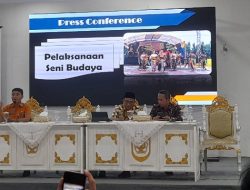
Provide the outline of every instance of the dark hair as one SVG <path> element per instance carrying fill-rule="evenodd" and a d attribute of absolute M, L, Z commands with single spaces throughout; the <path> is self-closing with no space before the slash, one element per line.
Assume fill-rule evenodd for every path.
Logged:
<path fill-rule="evenodd" d="M 164 95 L 166 99 L 170 99 L 170 95 L 169 91 L 165 90 L 161 90 L 157 93 L 160 94 Z"/>
<path fill-rule="evenodd" d="M 13 91 L 11 92 L 16 91 L 18 92 L 22 94 L 20 95 L 23 95 L 23 89 L 19 88 L 15 88 L 11 90 Z"/>
<path fill-rule="evenodd" d="M 249 190 L 250 188 L 250 165 L 248 165 L 245 170 L 241 173 L 240 177 L 241 181 L 241 190 Z"/>
<path fill-rule="evenodd" d="M 125 93 L 123 98 L 128 98 L 135 99 L 135 94 L 132 92 L 127 92 Z"/>

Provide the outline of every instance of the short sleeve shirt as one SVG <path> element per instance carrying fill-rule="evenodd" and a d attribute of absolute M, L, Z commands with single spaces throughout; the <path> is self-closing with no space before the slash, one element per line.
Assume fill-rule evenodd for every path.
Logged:
<path fill-rule="evenodd" d="M 9 112 L 9 119 L 14 120 L 14 121 L 21 118 L 26 118 L 24 117 L 28 114 L 31 114 L 31 109 L 28 104 L 22 103 L 18 105 L 14 105 L 16 104 L 12 103 L 8 105 L 7 104 L 4 108 L 3 106 L 3 112 Z"/>
<path fill-rule="evenodd" d="M 163 116 L 169 116 L 170 118 L 174 118 L 178 121 L 182 121 L 181 110 L 180 106 L 178 105 L 177 105 L 170 103 L 168 107 L 165 109 L 159 105 L 158 104 L 154 105 L 150 113 L 151 117 L 160 116 L 160 115 Z"/>

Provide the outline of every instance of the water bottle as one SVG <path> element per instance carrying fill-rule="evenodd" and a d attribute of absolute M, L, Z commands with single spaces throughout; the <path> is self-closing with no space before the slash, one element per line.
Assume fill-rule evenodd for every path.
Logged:
<path fill-rule="evenodd" d="M 113 114 L 114 113 L 117 111 L 118 107 L 119 106 L 115 105 L 113 110 Z"/>
<path fill-rule="evenodd" d="M 48 107 L 46 105 L 44 108 L 44 112 L 47 112 L 48 114 Z"/>
<path fill-rule="evenodd" d="M 144 104 L 143 110 L 147 115 L 147 106 L 148 105 Z"/>
<path fill-rule="evenodd" d="M 193 120 L 192 111 L 192 107 L 191 104 L 188 108 L 188 122 L 192 122 Z"/>
<path fill-rule="evenodd" d="M 96 112 L 100 112 L 101 110 L 100 105 L 97 105 Z"/>
<path fill-rule="evenodd" d="M 187 108 L 186 104 L 182 110 L 182 112 L 183 116 L 182 114 L 183 117 L 183 121 L 187 121 L 189 119 L 189 115 L 188 106 Z"/>
<path fill-rule="evenodd" d="M 67 120 L 70 121 L 71 121 L 71 115 L 72 115 L 70 106 L 68 106 L 67 109 Z"/>

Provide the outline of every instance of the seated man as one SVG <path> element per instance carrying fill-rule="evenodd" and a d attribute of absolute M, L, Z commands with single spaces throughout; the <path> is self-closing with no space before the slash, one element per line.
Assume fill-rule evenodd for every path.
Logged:
<path fill-rule="evenodd" d="M 135 94 L 131 92 L 126 92 L 123 99 L 123 103 L 116 108 L 112 115 L 112 119 L 115 120 L 129 120 L 127 112 L 130 111 L 138 112 L 139 110 L 139 106 L 135 98 Z"/>
<path fill-rule="evenodd" d="M 5 120 L 4 119 L 3 115 L 5 111 L 9 113 L 9 117 L 8 121 L 13 122 L 27 122 L 31 120 L 31 111 L 30 107 L 26 104 L 21 102 L 21 101 L 23 97 L 23 90 L 20 88 L 14 88 L 12 91 L 12 97 L 11 95 L 12 101 L 12 103 L 3 107 L 0 104 L 0 121 L 1 121 Z M 31 176 L 30 175 L 30 171 L 24 171 L 23 173 L 23 177 Z"/>
<path fill-rule="evenodd" d="M 31 120 L 31 111 L 30 107 L 26 104 L 21 102 L 21 101 L 23 97 L 23 90 L 20 88 L 14 88 L 12 91 L 12 103 L 3 107 L 1 106 L 0 117 L 0 121 L 2 121 L 4 120 L 3 116 L 3 112 L 7 112 L 9 113 L 9 117 L 8 121 L 13 122 L 27 122 Z"/>
<path fill-rule="evenodd" d="M 170 100 L 170 94 L 165 90 L 160 90 L 158 94 L 158 104 L 155 104 L 152 109 L 150 113 L 151 116 L 153 120 L 159 120 L 176 121 L 182 121 L 181 113 L 181 109 L 179 105 L 171 103 Z"/>
<path fill-rule="evenodd" d="M 135 94 L 132 92 L 126 92 L 123 99 L 123 103 L 122 104 L 118 106 L 112 115 L 112 119 L 114 120 L 118 120 L 122 121 L 130 119 L 128 117 L 128 116 L 127 112 L 130 111 L 138 112 L 140 108 L 138 104 L 138 103 L 135 98 Z M 129 171 L 122 171 L 124 172 L 120 173 L 118 177 L 121 178 L 127 178 L 131 176 Z M 102 173 L 102 174 L 106 175 L 103 173 Z"/>

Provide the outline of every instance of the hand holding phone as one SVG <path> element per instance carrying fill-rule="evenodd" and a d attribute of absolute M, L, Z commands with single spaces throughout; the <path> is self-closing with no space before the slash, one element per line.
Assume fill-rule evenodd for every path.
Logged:
<path fill-rule="evenodd" d="M 71 190 L 74 187 L 79 187 L 81 189 L 85 189 L 86 177 L 89 183 L 89 190 L 96 190 L 96 184 L 94 179 L 92 175 L 89 171 L 85 170 L 83 174 L 71 172 L 65 172 L 64 177 L 60 181 L 58 185 L 57 190 L 65 190 L 65 185 L 64 187 L 65 181 L 65 179 L 64 178 L 66 178 L 66 185 L 68 189 L 69 185 L 71 185 Z M 75 180 L 71 181 L 72 177 L 76 177 Z M 76 182 L 76 186 L 74 186 L 74 182 Z M 73 182 L 73 186 L 72 184 Z"/>
<path fill-rule="evenodd" d="M 85 190 L 86 175 L 85 177 L 85 175 L 80 173 L 70 172 L 66 171 L 64 174 L 64 177 L 63 190 Z"/>

